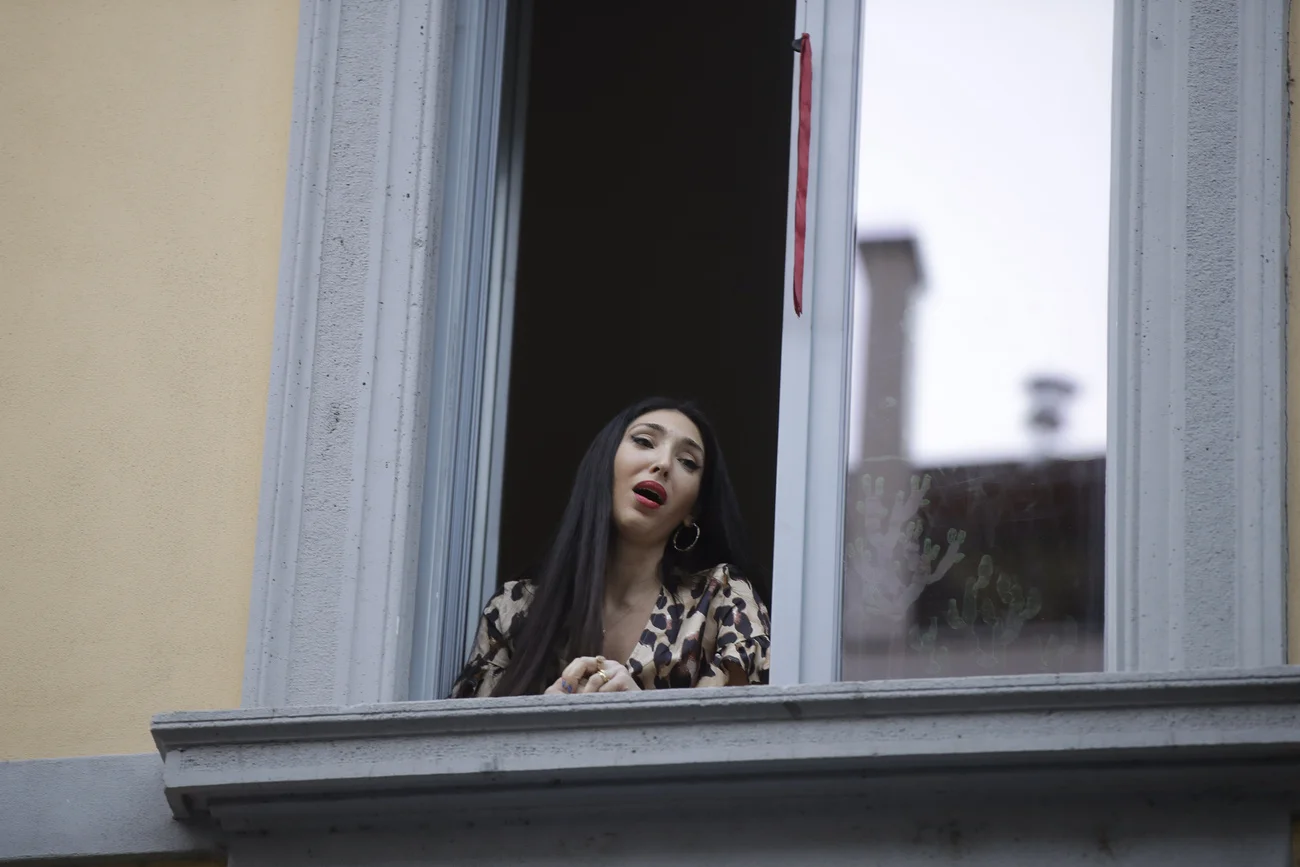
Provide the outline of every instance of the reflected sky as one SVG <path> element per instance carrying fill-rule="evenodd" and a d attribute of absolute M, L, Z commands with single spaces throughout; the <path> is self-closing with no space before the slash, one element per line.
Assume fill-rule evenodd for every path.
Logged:
<path fill-rule="evenodd" d="M 1038 375 L 1061 377 L 1076 384 L 1054 452 L 1064 457 L 1101 454 L 1106 442 L 1107 305 L 1113 4 L 1108 0 L 866 0 L 858 202 L 859 237 L 911 233 L 917 238 L 924 279 L 907 323 L 912 339 L 903 407 L 905 456 L 920 466 L 1026 459 L 1035 453 L 1027 381 Z M 859 368 L 866 352 L 860 339 L 855 347 Z M 859 424 L 863 414 L 856 407 L 850 416 Z"/>

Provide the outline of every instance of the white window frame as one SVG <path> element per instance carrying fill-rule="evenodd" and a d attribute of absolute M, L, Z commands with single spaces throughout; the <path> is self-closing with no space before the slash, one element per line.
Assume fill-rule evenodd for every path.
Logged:
<path fill-rule="evenodd" d="M 409 694 L 422 509 L 444 510 L 472 490 L 476 522 L 491 501 L 495 440 L 476 441 L 474 484 L 445 484 L 441 472 L 425 473 L 431 420 L 444 435 L 458 417 L 440 414 L 477 393 L 480 432 L 499 430 L 503 393 L 480 397 L 499 371 L 432 389 L 440 311 L 482 276 L 449 282 L 444 267 L 476 224 L 445 226 L 465 216 L 450 204 L 459 179 L 471 178 L 483 145 L 456 148 L 454 58 L 472 36 L 451 0 L 303 0 L 281 271 L 244 694 L 245 706 L 337 705 L 404 700 Z M 1286 58 L 1287 0 L 1224 5 L 1193 0 L 1117 0 L 1111 301 L 1110 440 L 1107 501 L 1107 668 L 1116 672 L 1255 667 L 1285 662 L 1284 410 Z M 822 619 L 838 612 L 852 232 L 859 0 L 800 0 L 800 28 L 812 33 L 815 54 L 805 317 L 784 322 L 774 597 L 774 680 L 783 684 L 834 679 L 840 637 Z M 508 260 L 489 250 L 489 283 L 506 299 Z M 479 319 L 508 336 L 508 305 Z M 445 594 L 436 607 L 444 624 L 453 603 Z"/>
<path fill-rule="evenodd" d="M 447 173 L 439 285 L 450 290 L 438 293 L 433 339 L 433 380 L 430 398 L 428 449 L 416 592 L 410 696 L 445 697 L 473 637 L 484 604 L 495 588 L 496 567 L 508 395 L 517 245 L 523 174 L 523 142 L 532 0 L 519 0 L 509 16 L 507 2 L 494 1 L 456 6 L 458 39 L 452 61 L 448 163 L 457 169 Z"/>
<path fill-rule="evenodd" d="M 787 303 L 783 321 L 773 566 L 772 624 L 774 640 L 771 681 L 775 685 L 836 682 L 839 678 L 844 480 L 847 464 L 848 386 L 856 238 L 856 206 L 861 29 L 861 4 L 852 0 L 798 3 L 796 33 L 809 32 L 813 59 L 803 316 Z M 785 298 L 791 297 L 793 281 L 794 203 L 788 209 Z M 791 126 L 791 190 L 794 186 L 798 116 L 796 87 Z"/>
<path fill-rule="evenodd" d="M 1268 667 L 1286 662 L 1285 403 L 1286 107 L 1286 2 L 1271 0 L 1226 11 L 1177 0 L 1117 0 L 1114 44 L 1106 558 L 1105 668 L 1108 672 Z M 809 24 L 833 62 L 814 79 L 809 218 L 811 290 L 803 320 L 787 309 L 783 345 L 772 630 L 783 646 L 773 657 L 774 684 L 831 682 L 840 679 L 843 497 L 848 425 L 848 361 L 852 298 L 858 57 L 844 35 L 850 14 L 829 4 L 812 4 Z M 1222 243 L 1198 250 L 1185 236 L 1192 222 L 1235 229 L 1236 248 Z M 1216 53 L 1237 51 L 1235 86 L 1215 86 Z M 1201 127 L 1227 111 L 1237 121 L 1234 141 Z M 1230 340 L 1189 342 L 1189 332 L 1212 337 L 1227 317 L 1233 324 Z M 830 8 L 844 16 L 830 28 L 817 14 Z"/>

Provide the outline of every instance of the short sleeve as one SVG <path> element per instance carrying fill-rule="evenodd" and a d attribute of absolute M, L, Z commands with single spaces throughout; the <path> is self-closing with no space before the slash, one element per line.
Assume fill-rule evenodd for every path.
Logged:
<path fill-rule="evenodd" d="M 731 679 L 730 670 L 738 670 L 744 674 L 749 685 L 767 684 L 769 675 L 770 623 L 768 610 L 749 581 L 738 577 L 728 577 L 716 593 L 710 608 L 709 616 L 717 625 L 717 638 L 712 656 L 696 686 L 726 686 Z"/>
<path fill-rule="evenodd" d="M 525 612 L 532 598 L 531 587 L 526 581 L 511 581 L 504 586 L 502 592 L 493 597 L 486 606 L 467 662 L 451 691 L 451 698 L 488 697 L 509 663 L 513 649 L 511 635 L 517 618 Z"/>

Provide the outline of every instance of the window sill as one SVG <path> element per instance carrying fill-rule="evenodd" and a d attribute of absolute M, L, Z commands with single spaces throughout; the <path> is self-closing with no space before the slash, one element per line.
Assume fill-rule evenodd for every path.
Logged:
<path fill-rule="evenodd" d="M 786 795 L 807 784 L 819 792 L 859 788 L 886 799 L 969 786 L 985 795 L 1009 781 L 1022 796 L 1111 792 L 1248 792 L 1252 797 L 1286 793 L 1300 763 L 1300 668 L 1277 668 L 1246 672 L 1002 677 L 666 692 L 623 695 L 442 701 L 333 708 L 293 708 L 169 713 L 156 717 L 151 730 L 164 760 L 164 786 L 174 815 L 245 830 L 286 822 L 439 814 L 450 808 L 463 817 L 480 811 L 599 802 L 611 786 L 652 786 L 661 795 L 679 785 L 695 799 L 714 786 L 745 780 L 748 788 L 776 783 Z"/>

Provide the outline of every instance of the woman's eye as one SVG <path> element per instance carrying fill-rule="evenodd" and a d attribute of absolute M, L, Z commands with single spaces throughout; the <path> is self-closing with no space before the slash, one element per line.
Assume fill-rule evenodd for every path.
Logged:
<path fill-rule="evenodd" d="M 699 465 L 691 458 L 681 458 L 680 462 L 684 468 L 691 472 L 695 472 L 699 469 Z"/>
<path fill-rule="evenodd" d="M 636 435 L 631 438 L 634 443 L 643 448 L 651 448 L 653 444 L 648 437 L 641 435 Z"/>

